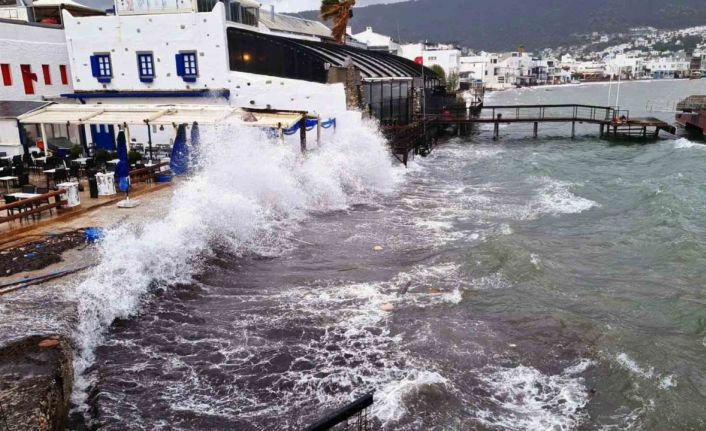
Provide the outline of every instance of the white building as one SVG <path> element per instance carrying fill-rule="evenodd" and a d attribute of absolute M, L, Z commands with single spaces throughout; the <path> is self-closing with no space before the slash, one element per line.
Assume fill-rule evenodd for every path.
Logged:
<path fill-rule="evenodd" d="M 664 57 L 648 60 L 645 64 L 646 73 L 654 79 L 668 79 L 688 77 L 690 72 L 689 73 L 690 62 L 682 58 L 672 57 Z"/>
<path fill-rule="evenodd" d="M 482 52 L 477 55 L 460 57 L 459 64 L 459 72 L 461 81 L 470 83 L 479 82 L 488 83 L 495 64 L 497 64 L 498 58 L 497 54 Z"/>
<path fill-rule="evenodd" d="M 365 31 L 356 34 L 352 34 L 352 37 L 357 40 L 366 44 L 368 49 L 370 50 L 387 52 L 393 54 L 398 54 L 400 47 L 399 43 L 395 41 L 392 37 L 382 34 L 374 32 L 372 27 L 366 27 Z"/>
<path fill-rule="evenodd" d="M 461 50 L 452 45 L 443 44 L 431 45 L 419 43 L 407 44 L 400 45 L 399 52 L 400 56 L 424 65 L 430 67 L 437 65 L 443 69 L 447 77 L 453 74 L 458 75 L 460 72 L 460 61 L 462 54 Z"/>

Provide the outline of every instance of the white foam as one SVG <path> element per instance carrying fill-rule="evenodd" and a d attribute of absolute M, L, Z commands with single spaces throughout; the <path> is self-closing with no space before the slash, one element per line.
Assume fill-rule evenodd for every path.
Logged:
<path fill-rule="evenodd" d="M 437 385 L 448 386 L 448 380 L 436 372 L 424 371 L 416 371 L 401 380 L 391 382 L 379 389 L 375 394 L 375 403 L 373 407 L 373 414 L 386 426 L 391 423 L 401 420 L 405 415 L 414 413 L 408 410 L 404 401 L 407 396 L 413 396 L 425 387 Z"/>
<path fill-rule="evenodd" d="M 253 128 L 228 127 L 215 130 L 202 129 L 201 171 L 191 179 L 185 180 L 176 187 L 172 200 L 163 217 L 140 226 L 120 226 L 108 232 L 97 248 L 101 263 L 91 270 L 86 280 L 76 286 L 71 296 L 77 303 L 79 319 L 74 338 L 78 348 L 75 363 L 76 387 L 73 401 L 81 406 L 89 383 L 81 377 L 94 360 L 94 350 L 103 340 L 103 334 L 114 320 L 129 317 L 137 313 L 151 285 L 167 287 L 176 283 L 187 282 L 214 245 L 224 246 L 236 253 L 252 252 L 265 255 L 278 254 L 290 246 L 288 239 L 295 223 L 312 210 L 339 209 L 375 194 L 391 191 L 397 181 L 388 150 L 378 130 L 351 114 L 340 118 L 337 132 L 324 134 L 324 143 L 305 157 L 300 156 L 297 144 L 279 144 Z"/>
<path fill-rule="evenodd" d="M 691 148 L 706 149 L 706 145 L 699 143 L 693 142 L 685 138 L 680 138 L 674 142 L 674 148 L 677 149 L 689 149 Z"/>
<path fill-rule="evenodd" d="M 555 180 L 547 177 L 543 177 L 539 179 L 544 184 L 540 189 L 536 198 L 531 204 L 533 215 L 539 214 L 550 214 L 554 215 L 567 214 L 577 214 L 601 205 L 591 200 L 576 195 L 570 191 L 573 184 Z"/>
<path fill-rule="evenodd" d="M 575 429 L 588 418 L 583 409 L 588 404 L 588 392 L 581 377 L 577 375 L 586 370 L 591 364 L 585 361 L 580 362 L 566 369 L 562 374 L 549 376 L 534 368 L 521 365 L 514 368 L 497 368 L 482 378 L 484 382 L 493 395 L 492 400 L 498 409 L 479 412 L 478 417 L 483 424 L 496 429 L 526 431 L 563 430 Z"/>
<path fill-rule="evenodd" d="M 634 375 L 645 380 L 650 380 L 655 381 L 657 385 L 660 389 L 667 390 L 677 386 L 676 376 L 672 375 L 662 375 L 656 371 L 654 367 L 643 368 L 635 360 L 625 353 L 619 353 L 616 357 L 617 363 Z"/>

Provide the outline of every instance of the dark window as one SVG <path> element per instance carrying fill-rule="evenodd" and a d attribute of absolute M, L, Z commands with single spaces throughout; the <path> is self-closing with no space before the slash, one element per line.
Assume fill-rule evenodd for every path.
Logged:
<path fill-rule="evenodd" d="M 30 65 L 20 65 L 22 75 L 25 94 L 29 95 L 33 95 L 35 93 L 34 88 L 34 82 L 38 80 L 36 74 L 32 73 Z"/>
<path fill-rule="evenodd" d="M 137 58 L 139 77 L 141 82 L 153 82 L 155 75 L 154 62 L 154 58 L 152 53 L 138 53 Z"/>
<path fill-rule="evenodd" d="M 42 65 L 43 77 L 45 86 L 46 85 L 51 85 L 52 83 L 51 79 L 50 66 L 48 65 Z"/>
<path fill-rule="evenodd" d="M 183 80 L 187 82 L 195 82 L 199 74 L 198 67 L 197 52 L 182 52 L 176 55 L 177 75 L 182 77 Z"/>
<path fill-rule="evenodd" d="M 62 85 L 69 85 L 67 69 L 66 65 L 59 65 L 61 81 Z"/>
<path fill-rule="evenodd" d="M 217 0 L 198 0 L 197 3 L 197 8 L 198 12 L 211 12 L 217 3 Z"/>
<path fill-rule="evenodd" d="M 12 80 L 10 66 L 9 64 L 1 64 L 0 67 L 2 74 L 3 82 L 4 86 L 11 86 L 12 84 Z"/>
<path fill-rule="evenodd" d="M 96 77 L 99 82 L 104 83 L 108 83 L 112 80 L 113 74 L 110 54 L 96 54 L 91 57 L 91 63 L 92 73 L 94 77 Z"/>

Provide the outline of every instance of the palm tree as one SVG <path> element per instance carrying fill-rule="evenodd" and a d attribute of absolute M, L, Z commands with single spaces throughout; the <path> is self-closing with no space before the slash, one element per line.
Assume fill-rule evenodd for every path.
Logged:
<path fill-rule="evenodd" d="M 320 15 L 323 21 L 333 20 L 332 37 L 338 42 L 342 44 L 345 42 L 346 31 L 349 19 L 352 18 L 352 9 L 356 2 L 355 0 L 322 0 Z"/>

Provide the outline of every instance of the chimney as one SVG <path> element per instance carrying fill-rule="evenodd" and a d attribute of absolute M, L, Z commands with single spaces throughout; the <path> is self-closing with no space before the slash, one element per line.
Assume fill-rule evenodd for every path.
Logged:
<path fill-rule="evenodd" d="M 275 15 L 276 16 L 275 12 L 275 8 L 274 4 L 270 6 L 271 15 L 271 19 L 274 23 L 275 19 Z"/>
<path fill-rule="evenodd" d="M 366 27 L 366 31 L 373 32 L 373 28 L 371 26 L 367 26 L 369 27 Z"/>

